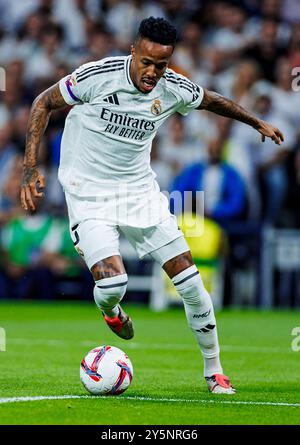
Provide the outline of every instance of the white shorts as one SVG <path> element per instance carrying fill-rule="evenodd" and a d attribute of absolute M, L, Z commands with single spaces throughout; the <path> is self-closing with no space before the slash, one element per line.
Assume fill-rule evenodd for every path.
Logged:
<path fill-rule="evenodd" d="M 189 248 L 181 230 L 178 227 L 176 217 L 169 212 L 167 218 L 155 225 L 144 228 L 110 223 L 106 223 L 101 219 L 94 217 L 90 212 L 87 217 L 80 221 L 78 216 L 80 212 L 76 212 L 78 207 L 85 208 L 85 201 L 66 194 L 66 198 L 70 219 L 70 231 L 74 246 L 78 252 L 83 258 L 90 270 L 98 261 L 114 255 L 120 255 L 119 244 L 119 236 L 121 231 L 135 249 L 139 257 L 142 258 L 146 255 L 149 254 L 162 265 L 167 261 L 182 253 L 187 252 Z M 79 222 L 73 225 L 74 220 Z"/>
<path fill-rule="evenodd" d="M 118 188 L 112 189 L 101 188 L 97 196 L 84 197 L 75 195 L 65 190 L 65 193 L 71 227 L 88 219 L 95 219 L 100 220 L 105 224 L 111 224 L 119 226 L 128 226 L 144 228 L 154 226 L 167 219 L 170 215 L 168 198 L 160 191 L 158 182 L 154 181 L 150 185 L 131 188 L 128 185 L 120 183 Z"/>

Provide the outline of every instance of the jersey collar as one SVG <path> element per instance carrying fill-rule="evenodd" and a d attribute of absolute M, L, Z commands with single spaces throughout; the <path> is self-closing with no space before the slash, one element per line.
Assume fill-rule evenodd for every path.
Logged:
<path fill-rule="evenodd" d="M 127 81 L 130 86 L 135 87 L 131 79 L 130 74 L 130 69 L 132 58 L 132 57 L 130 54 L 127 58 L 125 65 L 125 73 Z"/>

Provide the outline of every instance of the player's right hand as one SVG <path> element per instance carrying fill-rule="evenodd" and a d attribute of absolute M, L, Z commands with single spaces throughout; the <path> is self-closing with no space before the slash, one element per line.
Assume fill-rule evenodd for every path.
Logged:
<path fill-rule="evenodd" d="M 24 210 L 30 210 L 34 211 L 36 208 L 34 202 L 34 198 L 41 198 L 45 195 L 42 191 L 45 187 L 45 179 L 43 175 L 36 169 L 38 168 L 32 167 L 24 166 L 23 178 L 22 179 L 20 201 L 21 199 L 21 205 Z"/>

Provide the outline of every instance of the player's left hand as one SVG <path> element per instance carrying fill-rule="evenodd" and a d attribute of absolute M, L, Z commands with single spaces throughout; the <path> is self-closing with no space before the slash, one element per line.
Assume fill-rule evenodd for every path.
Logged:
<path fill-rule="evenodd" d="M 264 142 L 266 137 L 268 137 L 272 139 L 277 145 L 282 145 L 280 144 L 284 141 L 284 137 L 281 131 L 276 127 L 262 120 L 259 120 L 259 124 L 254 128 L 262 135 L 261 138 L 262 142 Z"/>

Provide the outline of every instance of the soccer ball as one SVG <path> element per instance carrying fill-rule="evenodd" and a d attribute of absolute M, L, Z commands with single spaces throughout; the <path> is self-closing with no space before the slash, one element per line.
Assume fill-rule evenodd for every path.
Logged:
<path fill-rule="evenodd" d="M 127 355 L 123 351 L 116 347 L 103 345 L 95 348 L 90 351 L 81 362 L 80 371 L 80 378 L 83 385 L 88 392 L 95 395 L 117 395 L 122 393 L 130 386 L 133 376 L 133 367 L 131 362 Z"/>

